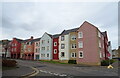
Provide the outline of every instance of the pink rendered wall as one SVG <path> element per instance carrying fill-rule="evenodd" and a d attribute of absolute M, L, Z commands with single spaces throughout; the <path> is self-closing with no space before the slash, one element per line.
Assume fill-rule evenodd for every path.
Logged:
<path fill-rule="evenodd" d="M 82 31 L 83 33 L 83 38 L 82 39 L 77 37 L 77 42 L 82 41 L 83 41 L 83 48 L 78 48 L 77 49 L 77 63 L 95 63 L 100 61 L 99 57 L 98 48 L 98 38 L 97 33 L 98 31 L 96 27 L 92 26 L 91 25 L 91 24 L 85 22 L 79 29 L 78 32 Z M 83 56 L 83 58 L 79 58 L 79 53 L 78 55 L 79 51 L 83 51 L 84 58 Z M 78 47 L 78 45 L 76 46 Z"/>

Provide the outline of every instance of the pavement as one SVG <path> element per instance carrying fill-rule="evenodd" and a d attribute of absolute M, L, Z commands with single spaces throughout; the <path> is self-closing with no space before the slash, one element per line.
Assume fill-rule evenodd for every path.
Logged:
<path fill-rule="evenodd" d="M 2 76 L 3 78 L 6 77 L 17 77 L 15 78 L 20 77 L 22 77 L 20 76 L 26 75 L 34 71 L 34 70 L 29 67 L 25 66 L 18 65 L 17 68 L 9 70 L 6 70 L 2 71 Z"/>

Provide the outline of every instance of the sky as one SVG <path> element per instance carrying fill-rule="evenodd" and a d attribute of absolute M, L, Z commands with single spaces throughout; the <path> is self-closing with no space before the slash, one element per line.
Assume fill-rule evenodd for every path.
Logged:
<path fill-rule="evenodd" d="M 45 32 L 47 32 L 53 35 L 54 34 L 58 34 L 62 32 L 65 28 L 65 30 L 74 28 L 79 27 L 80 27 L 83 22 L 86 21 L 87 21 L 99 28 L 101 32 L 107 31 L 109 41 L 111 41 L 112 47 L 112 49 L 118 48 L 118 3 L 116 2 L 3 2 L 5 3 L 0 3 L 0 33 L 2 33 L 2 35 L 0 35 L 0 40 L 5 39 L 10 39 L 10 40 L 14 37 L 16 37 L 22 39 L 27 39 L 31 37 L 29 36 L 34 36 L 34 38 L 38 38 L 42 36 Z"/>

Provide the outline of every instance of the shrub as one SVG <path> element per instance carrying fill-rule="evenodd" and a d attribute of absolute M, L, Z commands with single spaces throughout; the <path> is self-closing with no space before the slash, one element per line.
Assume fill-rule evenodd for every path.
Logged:
<path fill-rule="evenodd" d="M 11 67 L 13 67 L 17 65 L 17 62 L 14 60 L 9 60 L 3 59 L 2 62 L 2 66 Z"/>
<path fill-rule="evenodd" d="M 101 66 L 108 66 L 110 62 L 110 64 L 111 64 L 115 62 L 116 61 L 112 59 L 110 60 L 102 60 L 101 62 Z"/>
<path fill-rule="evenodd" d="M 68 63 L 71 64 L 76 64 L 76 60 L 69 60 Z"/>

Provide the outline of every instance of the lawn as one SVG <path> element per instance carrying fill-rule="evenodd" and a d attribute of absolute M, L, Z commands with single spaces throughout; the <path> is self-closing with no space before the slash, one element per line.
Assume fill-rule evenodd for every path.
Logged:
<path fill-rule="evenodd" d="M 46 62 L 56 64 L 69 64 L 67 63 L 63 63 L 56 61 L 50 61 L 44 60 L 40 60 L 40 62 Z"/>

